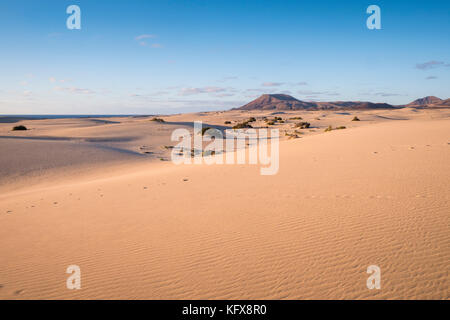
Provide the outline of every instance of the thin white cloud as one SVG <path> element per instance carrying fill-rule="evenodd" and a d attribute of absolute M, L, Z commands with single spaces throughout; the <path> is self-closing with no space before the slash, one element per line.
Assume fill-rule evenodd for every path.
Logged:
<path fill-rule="evenodd" d="M 416 64 L 416 68 L 422 70 L 427 70 L 436 68 L 441 67 L 450 67 L 450 64 L 446 63 L 442 61 L 437 61 L 433 60 L 424 63 L 420 63 Z"/>
<path fill-rule="evenodd" d="M 156 38 L 156 35 L 150 34 L 143 34 L 138 36 L 137 37 L 136 35 L 135 40 L 139 41 L 145 39 Z"/>
<path fill-rule="evenodd" d="M 387 97 L 402 96 L 402 94 L 396 93 L 382 92 L 378 92 L 373 94 L 376 96 Z"/>
<path fill-rule="evenodd" d="M 298 90 L 297 93 L 303 95 L 312 96 L 321 95 L 336 96 L 340 95 L 339 93 L 331 91 L 320 91 L 302 90 Z"/>
<path fill-rule="evenodd" d="M 72 87 L 55 87 L 54 90 L 56 91 L 69 93 L 80 94 L 95 94 L 95 91 L 88 89 L 84 88 Z"/>
<path fill-rule="evenodd" d="M 206 93 L 215 93 L 224 92 L 228 89 L 220 87 L 219 87 L 204 87 L 200 88 L 182 88 L 180 92 L 179 91 L 179 95 L 185 96 L 188 95 L 192 95 Z"/>
<path fill-rule="evenodd" d="M 283 82 L 266 82 L 262 83 L 262 86 L 267 87 L 271 87 L 280 86 L 284 84 Z"/>
<path fill-rule="evenodd" d="M 150 43 L 149 44 L 148 39 L 153 39 L 157 37 L 156 35 L 152 34 L 143 34 L 138 36 L 137 36 L 134 38 L 138 43 L 141 46 L 155 48 L 162 48 L 163 46 L 162 44 L 158 43 Z"/>

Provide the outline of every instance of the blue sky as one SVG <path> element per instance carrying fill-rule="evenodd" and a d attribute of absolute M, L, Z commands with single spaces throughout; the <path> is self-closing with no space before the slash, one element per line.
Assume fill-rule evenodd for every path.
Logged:
<path fill-rule="evenodd" d="M 401 104 L 431 94 L 445 99 L 450 97 L 450 0 L 412 1 L 356 1 L 346 0 L 284 1 L 244 0 L 174 1 L 152 0 L 129 1 L 1 0 L 0 8 L 0 114 L 144 114 L 226 109 L 244 104 L 264 93 L 288 93 L 301 100 L 331 101 L 342 100 L 359 100 Z M 73 3 L 81 8 L 81 30 L 68 30 L 66 8 Z M 368 30 L 366 8 L 373 3 L 381 8 L 381 30 Z"/>

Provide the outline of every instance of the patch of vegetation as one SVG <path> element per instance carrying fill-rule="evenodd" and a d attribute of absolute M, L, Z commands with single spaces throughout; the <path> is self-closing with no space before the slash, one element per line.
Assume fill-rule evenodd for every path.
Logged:
<path fill-rule="evenodd" d="M 232 129 L 237 129 L 252 128 L 252 126 L 247 122 L 249 121 L 244 121 L 246 122 L 239 123 L 232 127 Z"/>
<path fill-rule="evenodd" d="M 150 120 L 151 121 L 156 121 L 154 122 L 164 123 L 165 122 L 164 119 L 155 117 Z"/>
<path fill-rule="evenodd" d="M 291 117 L 293 118 L 289 118 L 289 120 L 303 120 L 303 118 L 301 117 Z"/>
<path fill-rule="evenodd" d="M 256 118 L 255 117 L 251 117 L 247 122 L 255 122 L 256 120 Z"/>
<path fill-rule="evenodd" d="M 275 121 L 269 121 L 268 120 L 267 125 L 275 125 Z"/>
<path fill-rule="evenodd" d="M 305 129 L 310 127 L 310 123 L 308 122 L 300 122 L 296 124 L 295 127 L 302 129 Z"/>
<path fill-rule="evenodd" d="M 346 129 L 346 127 L 345 126 L 341 126 L 334 128 L 333 129 L 331 125 L 329 126 L 325 129 L 325 132 L 328 132 L 334 130 L 339 130 Z"/>
<path fill-rule="evenodd" d="M 296 133 L 298 132 L 292 133 L 285 132 L 285 136 L 288 136 L 290 140 L 291 139 L 296 139 L 301 137 Z"/>
<path fill-rule="evenodd" d="M 224 124 L 231 124 L 231 121 L 225 121 Z"/>
<path fill-rule="evenodd" d="M 356 116 L 351 120 L 354 121 L 360 121 L 360 119 Z"/>
<path fill-rule="evenodd" d="M 216 154 L 215 151 L 216 150 L 207 150 L 203 152 L 203 156 L 214 156 Z"/>
<path fill-rule="evenodd" d="M 12 130 L 13 131 L 21 131 L 28 130 L 25 126 L 21 125 L 17 126 L 14 126 Z"/>

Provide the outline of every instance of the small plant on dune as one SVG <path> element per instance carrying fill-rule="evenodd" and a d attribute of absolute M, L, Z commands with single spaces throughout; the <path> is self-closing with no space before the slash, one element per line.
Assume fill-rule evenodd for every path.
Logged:
<path fill-rule="evenodd" d="M 291 117 L 293 118 L 289 118 L 289 120 L 303 120 L 303 118 L 301 117 Z"/>
<path fill-rule="evenodd" d="M 160 123 L 164 123 L 165 121 L 161 118 L 153 117 L 155 118 L 153 118 L 149 121 L 159 122 Z"/>
<path fill-rule="evenodd" d="M 360 121 L 360 119 L 356 116 L 351 120 L 354 121 Z"/>
<path fill-rule="evenodd" d="M 275 125 L 275 122 L 273 121 L 269 121 L 268 120 L 267 125 Z"/>
<path fill-rule="evenodd" d="M 231 121 L 225 121 L 224 124 L 231 124 Z"/>
<path fill-rule="evenodd" d="M 285 121 L 284 120 L 280 120 L 279 123 L 285 123 Z"/>
<path fill-rule="evenodd" d="M 251 117 L 247 122 L 255 122 L 256 120 L 256 118 L 255 117 Z"/>
<path fill-rule="evenodd" d="M 275 121 L 279 121 L 284 120 L 280 117 L 275 117 L 274 119 Z"/>
<path fill-rule="evenodd" d="M 344 126 L 340 126 L 333 129 L 331 125 L 329 126 L 325 129 L 325 132 L 328 132 L 334 130 L 339 130 L 346 129 L 346 127 Z"/>
<path fill-rule="evenodd" d="M 246 120 L 245 122 L 239 123 L 232 127 L 232 129 L 238 129 L 251 128 L 253 127 L 249 124 L 248 123 Z"/>
<path fill-rule="evenodd" d="M 21 125 L 17 126 L 14 126 L 12 130 L 15 131 L 21 131 L 28 130 L 25 126 Z"/>
<path fill-rule="evenodd" d="M 310 127 L 310 123 L 308 122 L 300 122 L 296 124 L 295 127 L 302 129 L 305 129 Z"/>

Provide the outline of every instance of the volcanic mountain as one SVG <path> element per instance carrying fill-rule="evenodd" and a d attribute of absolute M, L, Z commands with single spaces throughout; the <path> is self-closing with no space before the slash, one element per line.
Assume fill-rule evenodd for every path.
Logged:
<path fill-rule="evenodd" d="M 308 109 L 314 106 L 310 103 L 301 101 L 289 95 L 283 94 L 265 94 L 247 104 L 237 109 L 242 110 L 269 110 L 273 109 L 282 110 L 289 110 Z"/>
<path fill-rule="evenodd" d="M 415 100 L 407 105 L 407 106 L 412 107 L 422 106 L 433 105 L 443 105 L 448 104 L 448 100 L 450 99 L 445 100 L 445 101 L 437 97 L 433 96 L 429 96 Z"/>
<path fill-rule="evenodd" d="M 347 102 L 343 101 L 333 102 L 307 102 L 299 100 L 289 95 L 283 94 L 265 94 L 243 106 L 235 109 L 240 110 L 315 110 L 338 109 L 391 109 L 397 107 L 383 103 L 359 102 L 360 101 L 354 102 L 351 101 Z"/>

